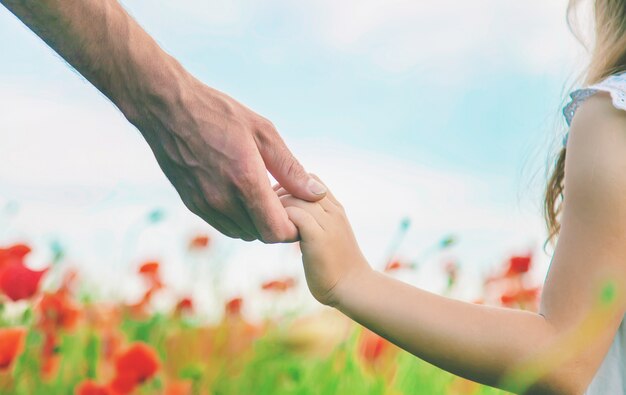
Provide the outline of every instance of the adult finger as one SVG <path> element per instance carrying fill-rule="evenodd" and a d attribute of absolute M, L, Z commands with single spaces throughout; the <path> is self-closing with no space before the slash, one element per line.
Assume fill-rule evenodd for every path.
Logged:
<path fill-rule="evenodd" d="M 240 238 L 247 241 L 258 240 L 258 236 L 253 233 L 255 230 L 254 226 L 250 223 L 250 227 L 253 232 L 243 228 L 234 220 L 224 213 L 218 211 L 210 206 L 210 205 L 203 196 L 197 193 L 197 186 L 193 191 L 186 187 L 182 187 L 180 195 L 184 202 L 192 212 L 217 229 L 221 233 L 232 238 Z"/>
<path fill-rule="evenodd" d="M 212 226 L 221 233 L 232 238 L 251 237 L 240 229 L 240 227 L 223 215 L 215 210 L 211 209 L 203 198 L 198 194 L 197 190 L 203 190 L 188 173 L 183 171 L 177 166 L 158 160 L 158 162 L 167 177 L 175 188 L 184 205 L 193 213 Z"/>
<path fill-rule="evenodd" d="M 221 233 L 232 238 L 239 238 L 248 241 L 252 241 L 259 238 L 244 230 L 231 219 L 224 215 L 212 209 L 205 204 L 197 205 L 193 204 L 196 208 L 192 212 L 197 215 L 206 222 L 212 226 Z"/>
<path fill-rule="evenodd" d="M 326 188 L 326 194 L 329 200 L 333 202 L 335 204 L 341 207 L 341 205 L 332 192 L 320 178 L 315 174 L 311 173 L 310 176 L 320 183 Z"/>
<path fill-rule="evenodd" d="M 257 240 L 261 237 L 256 233 L 256 229 L 251 221 L 248 217 L 243 207 L 241 207 L 237 210 L 232 210 L 227 212 L 219 213 L 215 210 L 204 207 L 202 210 L 203 212 L 203 218 L 206 222 L 211 223 L 214 221 L 223 227 L 227 227 L 230 231 L 230 237 L 237 238 L 247 241 L 252 241 Z M 241 213 L 237 212 L 241 209 Z"/>
<path fill-rule="evenodd" d="M 338 208 L 337 204 L 334 203 L 329 200 L 328 197 L 323 197 L 325 198 L 321 199 L 315 203 L 319 204 L 326 212 L 330 212 L 337 211 Z M 293 197 L 288 191 L 283 188 L 282 188 L 277 191 L 276 192 L 278 197 L 281 198 L 288 195 Z"/>
<path fill-rule="evenodd" d="M 338 211 L 337 210 L 343 206 L 339 203 L 336 199 L 332 193 L 319 177 L 314 174 L 310 175 L 321 183 L 325 185 L 327 189 L 327 196 L 317 202 L 325 211 L 330 212 Z M 276 192 L 278 196 L 282 196 L 288 193 L 285 189 L 280 189 Z"/>
<path fill-rule="evenodd" d="M 256 139 L 259 151 L 267 169 L 273 176 L 279 184 L 295 196 L 308 201 L 316 201 L 325 196 L 326 188 L 320 183 L 309 175 L 293 155 L 284 142 L 272 124 L 268 121 L 261 128 Z"/>
<path fill-rule="evenodd" d="M 227 197 L 220 202 L 218 200 L 215 205 L 206 197 L 210 195 L 210 188 L 201 181 L 201 190 L 206 192 L 194 195 L 201 201 L 196 204 L 201 208 L 206 211 L 209 216 L 214 215 L 218 213 L 227 218 L 235 225 L 241 238 L 247 241 L 255 240 L 260 238 L 255 226 L 242 204 L 237 198 L 235 190 L 222 192 Z"/>
<path fill-rule="evenodd" d="M 276 191 L 277 196 L 281 197 L 282 196 L 290 194 L 286 189 L 282 188 L 281 188 Z"/>
<path fill-rule="evenodd" d="M 298 232 L 296 227 L 288 218 L 287 214 L 278 197 L 271 187 L 261 160 L 259 159 L 260 165 L 257 170 L 256 175 L 251 177 L 248 183 L 240 188 L 240 199 L 246 211 L 253 223 L 260 236 L 260 240 L 266 243 L 290 242 L 298 240 Z M 250 170 L 250 174 L 254 174 L 254 170 Z"/>
<path fill-rule="evenodd" d="M 206 211 L 198 208 L 193 208 L 188 206 L 191 212 L 213 227 L 221 233 L 228 237 L 233 238 L 240 238 L 242 233 L 240 229 L 231 221 L 227 218 L 219 214 L 215 215 L 207 215 Z"/>

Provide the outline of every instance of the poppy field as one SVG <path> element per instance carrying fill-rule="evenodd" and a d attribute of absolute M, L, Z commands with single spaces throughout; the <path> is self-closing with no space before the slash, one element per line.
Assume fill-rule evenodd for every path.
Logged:
<path fill-rule="evenodd" d="M 133 267 L 134 274 L 142 285 L 142 297 L 132 303 L 120 300 L 99 300 L 79 286 L 83 280 L 79 270 L 58 263 L 64 259 L 61 250 L 54 253 L 48 267 L 36 270 L 25 264 L 32 247 L 24 243 L 0 245 L 0 394 L 28 395 L 33 394 L 105 395 L 140 394 L 187 395 L 232 394 L 485 394 L 504 394 L 504 392 L 451 375 L 399 349 L 388 341 L 356 324 L 330 308 L 322 308 L 301 314 L 290 312 L 274 314 L 262 320 L 251 320 L 243 313 L 248 300 L 238 296 L 218 301 L 222 309 L 218 322 L 205 321 L 197 312 L 196 300 L 189 296 L 180 296 L 169 310 L 155 308 L 154 299 L 168 290 L 168 283 L 162 272 L 162 261 L 141 262 Z M 541 289 L 528 277 L 533 261 L 531 254 L 510 257 L 496 264 L 481 285 L 483 297 L 475 302 L 536 311 Z M 259 283 L 258 291 L 276 298 L 289 298 L 296 288 L 307 286 L 293 277 L 279 277 Z M 441 262 L 440 271 L 447 278 L 445 293 L 451 293 L 457 286 L 461 266 L 455 261 Z M 384 270 L 390 275 L 418 269 L 416 263 L 393 258 L 388 261 Z M 211 250 L 213 241 L 208 234 L 199 234 L 190 239 L 186 248 L 196 251 Z M 453 236 L 447 236 L 435 248 L 443 250 L 457 242 Z"/>

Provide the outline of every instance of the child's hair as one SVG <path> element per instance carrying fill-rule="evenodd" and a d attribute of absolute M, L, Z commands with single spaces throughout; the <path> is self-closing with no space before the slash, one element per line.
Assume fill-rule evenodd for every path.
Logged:
<path fill-rule="evenodd" d="M 626 70 L 626 0 L 592 0 L 593 8 L 594 43 L 591 52 L 591 57 L 585 72 L 583 81 L 585 85 L 596 83 L 613 74 Z M 566 150 L 564 146 L 558 154 L 545 190 L 544 212 L 548 233 L 548 242 L 554 242 L 560 230 L 559 214 L 562 210 L 564 187 L 564 171 Z M 581 40 L 573 26 L 573 20 L 579 0 L 570 0 L 567 8 L 568 24 L 573 33 Z"/>

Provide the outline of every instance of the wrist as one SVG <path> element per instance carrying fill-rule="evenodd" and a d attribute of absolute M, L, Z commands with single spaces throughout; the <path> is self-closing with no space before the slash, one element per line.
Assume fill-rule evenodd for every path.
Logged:
<path fill-rule="evenodd" d="M 208 117 L 212 119 L 223 120 L 234 117 L 239 121 L 243 121 L 245 117 L 241 114 L 234 115 L 240 107 L 232 98 L 225 94 L 207 86 L 188 72 L 173 58 L 159 48 L 160 54 L 154 56 L 152 61 L 142 63 L 138 61 L 138 66 L 132 68 L 134 77 L 128 78 L 130 88 L 117 105 L 129 121 L 137 127 L 147 141 L 161 141 L 161 133 L 179 134 L 183 139 L 188 140 L 188 134 L 197 129 L 197 120 Z M 142 58 L 140 51 L 136 56 Z"/>
<path fill-rule="evenodd" d="M 365 265 L 361 268 L 350 273 L 345 276 L 342 281 L 339 281 L 335 287 L 330 306 L 335 308 L 349 315 L 348 312 L 353 304 L 354 301 L 359 299 L 359 292 L 367 292 L 371 289 L 371 285 L 375 280 L 377 272 L 373 269 L 365 261 Z"/>
<path fill-rule="evenodd" d="M 121 80 L 120 92 L 113 100 L 128 120 L 139 128 L 141 132 L 145 134 L 146 130 L 150 128 L 141 127 L 143 123 L 157 116 L 160 118 L 164 114 L 171 112 L 172 105 L 181 101 L 181 96 L 192 78 L 186 70 L 174 59 L 158 48 L 158 51 L 147 54 L 140 50 L 129 57 L 130 65 Z"/>
<path fill-rule="evenodd" d="M 147 140 L 154 139 L 159 140 L 159 133 L 163 131 L 184 132 L 195 122 L 195 118 L 206 116 L 208 112 L 217 118 L 231 116 L 237 106 L 231 98 L 224 94 L 208 87 L 191 75 L 182 65 L 159 46 L 125 11 L 116 1 L 105 14 L 109 28 L 119 32 L 120 40 L 109 40 L 102 45 L 107 49 L 97 53 L 101 59 L 97 66 L 84 68 L 83 72 L 86 77 L 117 106 L 127 119 L 138 128 Z"/>

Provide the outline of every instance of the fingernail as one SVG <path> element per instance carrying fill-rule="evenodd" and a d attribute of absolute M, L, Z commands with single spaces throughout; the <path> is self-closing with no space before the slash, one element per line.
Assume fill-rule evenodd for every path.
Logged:
<path fill-rule="evenodd" d="M 313 194 L 320 195 L 324 194 L 327 190 L 325 186 L 316 180 L 311 178 L 308 183 L 308 188 Z"/>

